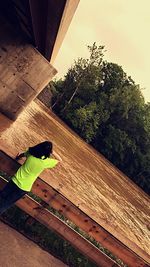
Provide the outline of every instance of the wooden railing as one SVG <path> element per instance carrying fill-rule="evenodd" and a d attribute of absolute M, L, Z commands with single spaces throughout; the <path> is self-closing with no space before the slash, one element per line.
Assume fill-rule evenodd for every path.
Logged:
<path fill-rule="evenodd" d="M 55 231 L 56 232 L 66 240 L 68 241 L 82 253 L 99 266 L 109 267 L 113 267 L 118 266 L 115 262 L 108 257 L 92 244 L 79 234 L 76 232 L 74 230 L 48 210 L 44 208 L 37 202 L 33 199 L 27 195 L 26 195 L 16 203 L 17 206 L 30 215 L 42 224 L 46 226 L 46 227 Z M 2 188 L 7 182 L 7 181 L 1 178 L 0 181 L 0 187 Z"/>
<path fill-rule="evenodd" d="M 52 207 L 57 210 L 75 224 L 101 244 L 119 258 L 123 260 L 128 266 L 135 267 L 148 267 L 149 265 L 140 257 L 115 238 L 103 228 L 90 218 L 63 196 L 49 185 L 39 178 L 38 178 L 34 184 L 32 190 L 33 193 L 38 196 L 48 204 Z M 44 208 L 38 203 L 28 196 L 26 196 L 17 202 L 17 205 L 26 212 L 46 226 L 54 230 L 80 250 L 81 252 L 93 261 L 99 266 L 107 267 L 111 266 L 112 267 L 118 266 L 118 264 L 108 257 L 88 241 L 59 219 L 48 210 Z M 0 151 L 0 170 L 7 173 L 9 175 L 13 175 L 16 171 L 20 165 L 20 164 L 11 158 L 5 153 L 2 151 Z M 0 186 L 4 186 L 6 181 L 0 179 Z"/>

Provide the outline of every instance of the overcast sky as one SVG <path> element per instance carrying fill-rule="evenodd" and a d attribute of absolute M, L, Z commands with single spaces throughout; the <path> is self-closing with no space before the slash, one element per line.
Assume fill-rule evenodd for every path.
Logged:
<path fill-rule="evenodd" d="M 88 55 L 87 45 L 91 45 L 95 42 L 99 45 L 104 45 L 107 51 L 105 54 L 105 59 L 109 61 L 121 65 L 126 73 L 131 76 L 134 81 L 141 86 L 146 101 L 150 101 L 150 0 L 81 0 L 69 28 L 54 64 L 58 71 L 57 77 L 60 78 L 66 73 L 68 69 L 77 57 L 87 57 Z"/>

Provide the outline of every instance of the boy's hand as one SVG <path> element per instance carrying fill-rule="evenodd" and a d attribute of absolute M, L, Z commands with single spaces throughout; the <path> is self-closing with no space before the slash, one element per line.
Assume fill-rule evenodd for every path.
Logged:
<path fill-rule="evenodd" d="M 17 161 L 23 157 L 24 157 L 24 153 L 18 154 L 20 153 L 18 153 L 15 158 L 16 161 L 17 159 Z"/>
<path fill-rule="evenodd" d="M 15 160 L 19 160 L 19 153 L 18 153 L 15 158 Z"/>

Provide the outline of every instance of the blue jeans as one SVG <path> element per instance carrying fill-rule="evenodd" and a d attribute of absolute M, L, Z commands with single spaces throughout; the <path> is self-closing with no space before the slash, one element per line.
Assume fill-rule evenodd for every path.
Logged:
<path fill-rule="evenodd" d="M 10 207 L 18 200 L 24 196 L 27 192 L 22 190 L 11 180 L 7 183 L 7 184 L 1 192 L 0 190 L 0 214 L 1 214 Z"/>

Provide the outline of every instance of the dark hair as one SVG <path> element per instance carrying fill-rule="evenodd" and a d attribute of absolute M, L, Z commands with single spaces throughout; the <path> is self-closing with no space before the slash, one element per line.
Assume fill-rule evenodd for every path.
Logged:
<path fill-rule="evenodd" d="M 52 152 L 53 145 L 52 142 L 46 141 L 43 142 L 32 147 L 29 147 L 29 153 L 33 156 L 39 158 L 45 159 L 45 158 L 49 157 Z"/>

